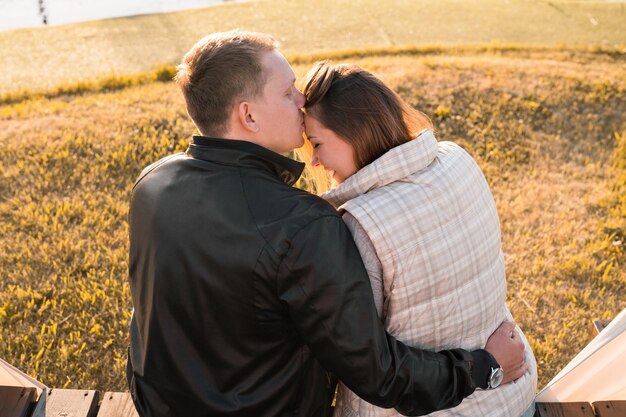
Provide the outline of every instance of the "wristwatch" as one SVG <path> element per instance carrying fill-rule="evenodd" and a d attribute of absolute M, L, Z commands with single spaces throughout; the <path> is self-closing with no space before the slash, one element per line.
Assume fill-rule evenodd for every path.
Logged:
<path fill-rule="evenodd" d="M 487 385 L 487 389 L 492 389 L 496 388 L 502 383 L 504 375 L 503 369 L 498 365 L 498 367 L 497 368 L 491 367 L 491 371 L 489 376 Z"/>

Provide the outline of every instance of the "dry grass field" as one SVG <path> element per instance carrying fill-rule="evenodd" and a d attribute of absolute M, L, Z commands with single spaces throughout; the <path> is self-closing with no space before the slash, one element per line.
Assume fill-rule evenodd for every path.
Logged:
<path fill-rule="evenodd" d="M 509 286 L 509 303 L 518 322 L 527 333 L 540 364 L 540 385 L 544 384 L 587 343 L 590 319 L 612 317 L 623 308 L 626 289 L 626 255 L 623 242 L 626 237 L 626 90 L 625 58 L 622 54 L 559 50 L 515 52 L 488 50 L 463 51 L 451 49 L 447 52 L 383 55 L 364 52 L 342 58 L 373 70 L 411 103 L 433 117 L 439 138 L 460 143 L 479 161 L 493 189 L 501 218 Z M 53 387 L 125 390 L 123 375 L 131 304 L 127 284 L 127 204 L 133 180 L 144 166 L 165 155 L 185 149 L 194 130 L 184 112 L 182 100 L 172 82 L 147 82 L 109 92 L 95 91 L 24 100 L 0 105 L 0 244 L 0 356 Z M 312 65 L 301 56 L 295 70 L 301 75 Z"/>
<path fill-rule="evenodd" d="M 626 19 L 626 3 L 594 1 L 548 0 L 321 0 L 258 0 L 250 2 L 234 2 L 207 8 L 163 14 L 137 16 L 31 29 L 0 31 L 0 53 L 3 69 L 0 73 L 0 94 L 17 90 L 50 89 L 64 83 L 72 83 L 113 76 L 127 75 L 149 71 L 160 65 L 178 63 L 185 52 L 199 39 L 208 33 L 236 28 L 243 28 L 271 33 L 281 42 L 283 51 L 289 54 L 308 54 L 355 48 L 387 48 L 407 45 L 512 44 L 622 47 L 626 45 L 624 26 Z"/>
<path fill-rule="evenodd" d="M 109 20 L 56 27 L 0 32 L 0 51 L 4 63 L 0 78 L 0 303 L 0 357 L 52 387 L 126 390 L 123 374 L 128 340 L 127 327 L 132 307 L 127 283 L 128 201 L 133 181 L 143 167 L 170 153 L 184 151 L 194 131 L 172 79 L 175 61 L 204 33 L 236 27 L 268 31 L 280 39 L 297 73 L 302 76 L 317 59 L 354 62 L 376 73 L 413 105 L 432 117 L 439 139 L 455 141 L 465 147 L 479 162 L 493 190 L 499 210 L 508 275 L 508 301 L 517 320 L 528 336 L 539 363 L 540 387 L 549 381 L 588 341 L 590 320 L 611 318 L 626 306 L 626 43 L 624 3 L 547 1 L 479 0 L 471 7 L 459 0 L 336 1 L 274 0 L 232 4 L 189 12 Z"/>

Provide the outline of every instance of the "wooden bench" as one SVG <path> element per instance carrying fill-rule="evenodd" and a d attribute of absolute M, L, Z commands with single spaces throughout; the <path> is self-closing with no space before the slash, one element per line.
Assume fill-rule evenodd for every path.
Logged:
<path fill-rule="evenodd" d="M 42 400 L 38 402 L 33 401 L 36 395 L 34 388 L 11 387 L 0 387 L 0 417 L 138 417 L 130 393 L 110 392 L 105 392 L 101 397 L 99 392 L 94 390 L 75 390 L 53 389 L 47 391 L 47 396 L 42 396 Z"/>
<path fill-rule="evenodd" d="M 584 402 L 548 403 L 536 403 L 538 417 L 622 417 L 626 416 L 626 401 L 599 401 L 591 404 Z"/>
<path fill-rule="evenodd" d="M 0 387 L 0 417 L 138 417 L 129 393 L 111 392 L 104 392 L 99 404 L 100 395 L 98 391 L 90 390 L 73 390 L 53 389 L 49 391 L 43 407 L 39 404 L 31 402 L 35 395 L 35 390 L 31 388 L 9 387 Z M 537 416 L 542 417 L 622 417 L 626 416 L 626 401 L 600 401 L 592 404 L 583 402 L 575 403 L 537 403 Z"/>
<path fill-rule="evenodd" d="M 594 403 L 582 402 L 537 403 L 536 406 L 537 411 L 535 416 L 542 417 L 626 417 L 626 401 L 599 401 Z M 591 323 L 590 330 L 590 337 L 592 338 L 598 335 L 610 322 L 610 320 L 595 320 Z"/>

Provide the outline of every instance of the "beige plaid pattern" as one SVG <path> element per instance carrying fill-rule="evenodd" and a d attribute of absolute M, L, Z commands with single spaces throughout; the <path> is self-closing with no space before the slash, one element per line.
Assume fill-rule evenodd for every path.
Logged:
<path fill-rule="evenodd" d="M 506 305 L 506 283 L 503 254 L 501 250 L 499 221 L 494 201 L 488 185 L 477 164 L 462 148 L 451 142 L 437 142 L 431 131 L 425 131 L 414 140 L 393 149 L 349 178 L 344 183 L 322 196 L 341 210 L 347 211 L 356 218 L 371 241 L 382 266 L 385 299 L 383 313 L 386 328 L 395 337 L 411 345 L 433 350 L 461 347 L 470 350 L 484 347 L 489 336 L 510 313 Z M 516 382 L 490 391 L 478 390 L 457 407 L 432 414 L 436 416 L 502 416 L 520 417 L 534 399 L 536 384 L 536 364 L 529 345 L 525 339 L 530 370 Z M 378 408 L 367 403 L 342 386 L 335 416 L 396 416 L 396 411 Z"/>

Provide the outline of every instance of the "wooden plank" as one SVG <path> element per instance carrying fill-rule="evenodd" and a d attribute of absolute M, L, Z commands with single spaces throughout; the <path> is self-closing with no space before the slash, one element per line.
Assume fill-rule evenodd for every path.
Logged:
<path fill-rule="evenodd" d="M 596 412 L 599 417 L 622 417 L 626 416 L 626 400 L 622 400 L 618 401 L 601 401 L 593 403 Z"/>
<path fill-rule="evenodd" d="M 592 405 L 584 402 L 563 402 L 561 403 L 537 403 L 536 406 L 539 417 L 596 417 Z"/>
<path fill-rule="evenodd" d="M 18 386 L 0 386 L 0 417 L 26 417 L 29 415 L 35 399 L 36 392 L 36 388 L 29 388 Z"/>
<path fill-rule="evenodd" d="M 103 397 L 97 417 L 139 417 L 139 416 L 136 410 L 130 393 L 112 392 L 106 392 Z"/>
<path fill-rule="evenodd" d="M 37 401 L 36 405 L 33 410 L 30 417 L 45 417 L 46 407 L 47 401 L 47 397 L 50 390 L 48 388 L 44 388 Z"/>
<path fill-rule="evenodd" d="M 594 337 L 600 333 L 606 327 L 610 324 L 611 320 L 594 320 L 592 323 L 590 332 L 592 337 Z"/>
<path fill-rule="evenodd" d="M 96 413 L 96 409 L 98 402 L 98 392 L 93 390 L 75 390 L 53 389 L 48 392 L 45 417 L 95 417 Z"/>

